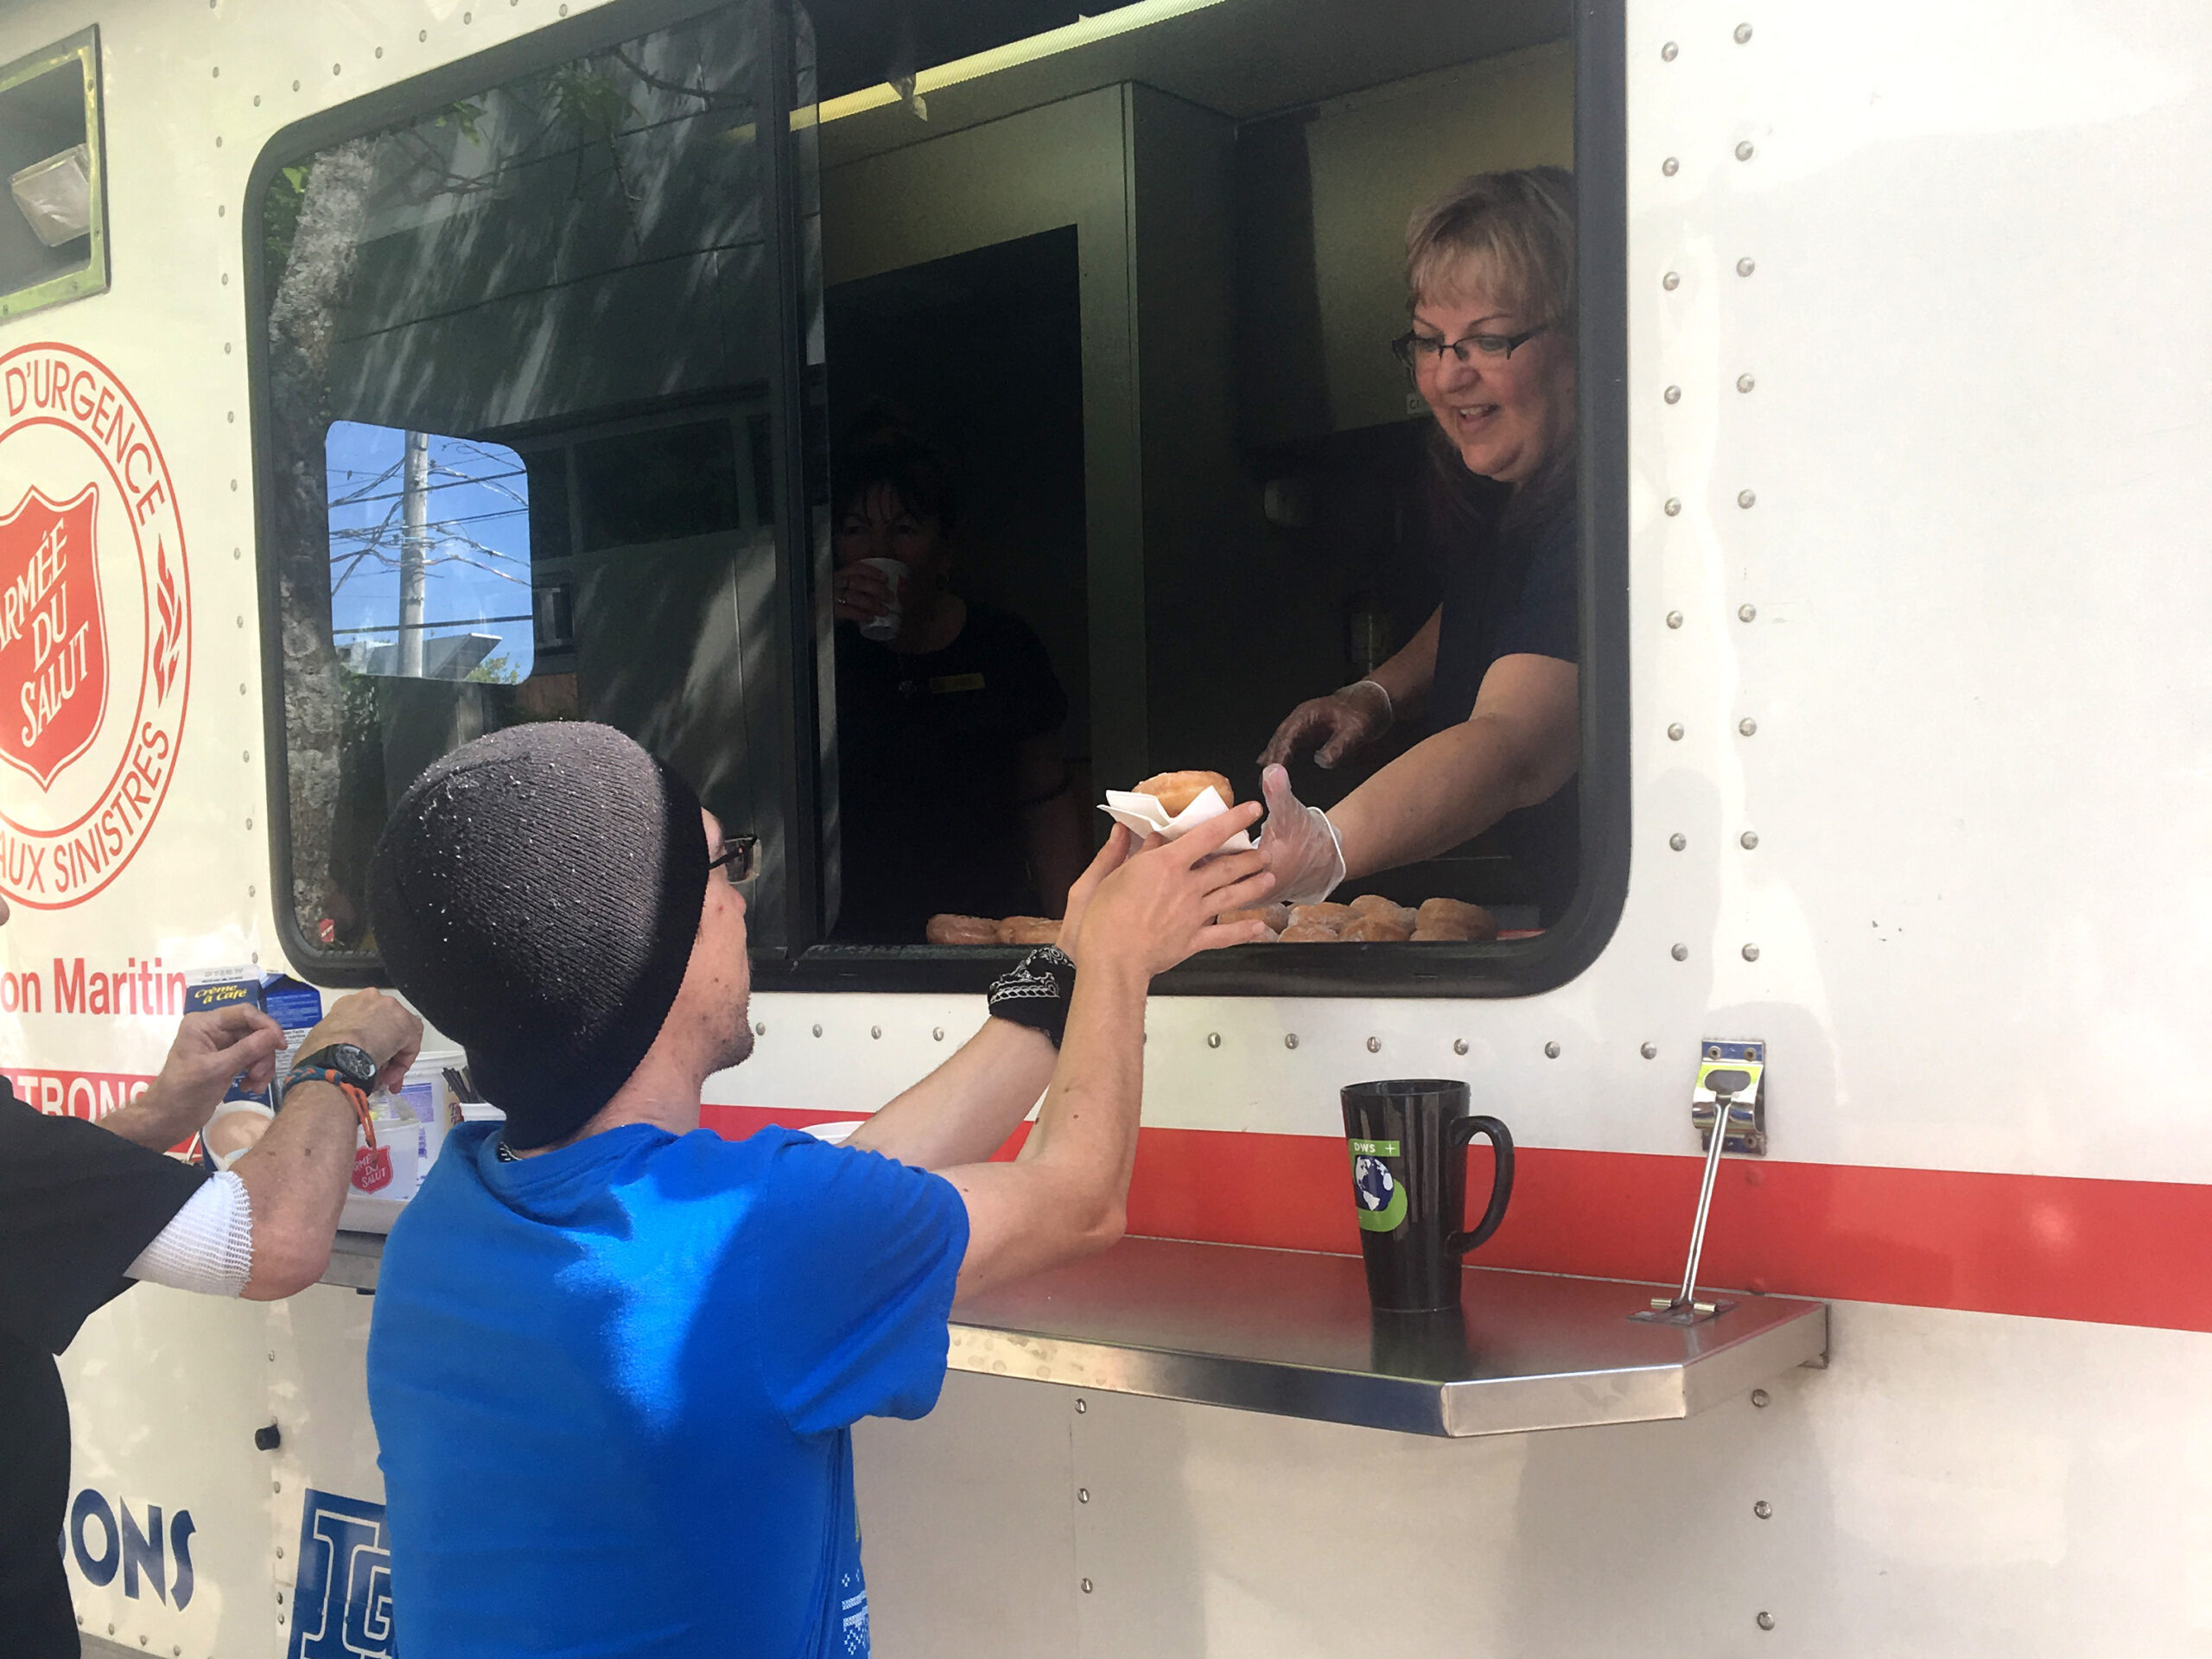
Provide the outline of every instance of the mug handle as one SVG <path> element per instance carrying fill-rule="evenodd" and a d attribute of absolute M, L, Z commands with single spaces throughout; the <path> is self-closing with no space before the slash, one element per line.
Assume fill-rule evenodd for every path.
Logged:
<path fill-rule="evenodd" d="M 1489 1239 L 1503 1222 L 1511 1194 L 1514 1179 L 1514 1146 L 1508 1127 L 1494 1117 L 1474 1116 L 1452 1122 L 1447 1135 L 1454 1152 L 1464 1152 L 1477 1135 L 1491 1140 L 1495 1152 L 1495 1170 L 1492 1191 L 1483 1218 L 1471 1231 L 1457 1231 L 1447 1236 L 1444 1248 L 1453 1255 L 1463 1255 Z"/>

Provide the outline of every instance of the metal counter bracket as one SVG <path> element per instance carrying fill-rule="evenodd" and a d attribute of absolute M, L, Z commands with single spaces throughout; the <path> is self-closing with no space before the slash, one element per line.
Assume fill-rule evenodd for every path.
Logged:
<path fill-rule="evenodd" d="M 1732 1300 L 1715 1296 L 1699 1299 L 1695 1286 L 1719 1161 L 1726 1149 L 1763 1157 L 1766 1150 L 1764 1101 L 1764 1044 L 1758 1040 L 1707 1040 L 1703 1046 L 1692 1105 L 1693 1125 L 1703 1133 L 1707 1155 L 1681 1285 L 1674 1298 L 1652 1298 L 1650 1306 L 1629 1316 L 1641 1321 L 1689 1326 L 1713 1318 L 1736 1306 Z"/>

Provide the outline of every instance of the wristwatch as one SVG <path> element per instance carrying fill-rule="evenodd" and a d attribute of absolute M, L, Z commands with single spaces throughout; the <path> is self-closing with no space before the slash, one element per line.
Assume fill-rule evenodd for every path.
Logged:
<path fill-rule="evenodd" d="M 368 1103 L 368 1091 L 374 1087 L 382 1069 L 373 1057 L 356 1045 L 335 1042 L 299 1058 L 284 1079 L 285 1092 L 302 1081 L 324 1081 L 339 1089 L 353 1106 L 370 1147 L 378 1144 Z"/>

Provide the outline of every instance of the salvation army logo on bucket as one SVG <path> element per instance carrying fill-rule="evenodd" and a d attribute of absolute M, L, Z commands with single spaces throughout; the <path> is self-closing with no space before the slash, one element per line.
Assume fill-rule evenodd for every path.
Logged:
<path fill-rule="evenodd" d="M 192 618 L 187 555 L 170 475 L 142 410 L 105 365 L 72 346 L 41 341 L 0 354 L 0 893 L 15 904 L 50 910 L 73 906 L 104 889 L 130 861 L 159 811 L 175 767 L 188 696 Z"/>
<path fill-rule="evenodd" d="M 378 1146 L 373 1147 L 363 1147 L 356 1149 L 352 1180 L 354 1188 L 365 1193 L 375 1193 L 391 1184 L 394 1177 L 391 1152 L 388 1147 Z"/>

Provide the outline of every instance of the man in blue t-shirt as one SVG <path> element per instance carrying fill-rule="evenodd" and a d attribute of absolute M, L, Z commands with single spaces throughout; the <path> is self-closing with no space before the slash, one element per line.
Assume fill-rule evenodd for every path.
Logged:
<path fill-rule="evenodd" d="M 921 1416 L 938 1398 L 956 1299 L 1103 1249 L 1120 1236 L 1140 1106 L 1143 1008 L 1150 977 L 1196 950 L 1262 938 L 1262 925 L 1215 922 L 1272 887 L 1258 852 L 1212 853 L 1258 815 L 1243 806 L 1167 845 L 1116 835 L 1071 894 L 1061 950 L 1039 951 L 994 986 L 985 1027 L 932 1075 L 894 1099 L 841 1147 L 780 1129 L 729 1144 L 697 1128 L 702 1081 L 750 1052 L 744 909 L 721 827 L 677 777 L 609 728 L 569 722 L 521 727 L 467 745 L 433 766 L 402 798 L 377 853 L 371 899 L 379 949 L 399 988 L 468 1052 L 474 1079 L 507 1121 L 457 1129 L 388 1242 L 369 1344 L 369 1392 L 385 1473 L 396 1628 L 407 1652 L 450 1659 L 504 1655 L 863 1656 L 870 1649 L 848 1427 L 865 1415 Z M 987 1161 L 1044 1094 L 1020 1160 Z"/>

